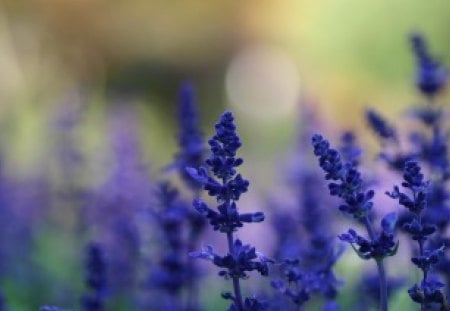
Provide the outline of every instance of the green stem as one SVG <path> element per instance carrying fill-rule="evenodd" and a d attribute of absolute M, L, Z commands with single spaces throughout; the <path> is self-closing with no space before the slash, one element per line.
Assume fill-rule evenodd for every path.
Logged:
<path fill-rule="evenodd" d="M 386 274 L 383 259 L 377 259 L 376 262 L 378 271 L 379 279 L 379 299 L 380 303 L 379 307 L 380 311 L 387 311 L 388 309 L 387 289 L 387 285 Z M 366 215 L 363 220 L 367 231 L 371 240 L 373 241 L 376 239 L 376 235 L 372 225 L 367 215 Z"/>
<path fill-rule="evenodd" d="M 232 277 L 235 300 L 235 304 L 238 310 L 239 311 L 244 311 L 242 295 L 240 286 L 239 277 L 235 276 Z M 233 233 L 231 232 L 227 232 L 227 237 L 229 252 L 232 255 L 234 255 L 234 246 Z"/>

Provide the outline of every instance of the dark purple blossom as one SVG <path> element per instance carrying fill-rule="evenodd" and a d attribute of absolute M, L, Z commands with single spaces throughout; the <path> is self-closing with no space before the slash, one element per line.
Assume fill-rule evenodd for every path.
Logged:
<path fill-rule="evenodd" d="M 223 232 L 232 232 L 243 226 L 243 222 L 260 222 L 264 220 L 264 214 L 260 212 L 240 214 L 237 208 L 235 201 L 239 200 L 240 196 L 247 191 L 249 182 L 236 172 L 236 168 L 243 163 L 243 159 L 236 157 L 236 151 L 241 145 L 240 140 L 236 133 L 236 128 L 233 115 L 229 112 L 224 112 L 216 126 L 216 134 L 208 141 L 211 148 L 211 154 L 207 160 L 206 163 L 215 177 L 211 176 L 206 167 L 194 168 L 187 168 L 187 172 L 195 179 L 201 183 L 210 196 L 214 196 L 219 204 L 216 211 L 208 207 L 208 205 L 200 199 L 194 200 L 194 206 L 198 212 L 207 218 L 214 229 Z"/>
<path fill-rule="evenodd" d="M 345 242 L 350 243 L 359 256 L 363 259 L 367 260 L 372 258 L 377 260 L 381 259 L 385 257 L 392 256 L 396 254 L 398 246 L 398 242 L 395 241 L 393 232 L 391 231 L 382 230 L 380 234 L 373 240 L 365 238 L 357 234 L 355 230 L 349 228 L 348 233 L 340 234 L 339 239 Z"/>
<path fill-rule="evenodd" d="M 408 292 L 412 300 L 420 304 L 423 310 L 429 308 L 431 303 L 435 303 L 440 305 L 442 310 L 446 310 L 446 302 L 441 289 L 444 285 L 438 281 L 432 280 L 430 274 L 434 266 L 437 265 L 444 254 L 444 246 L 436 247 L 432 244 L 426 249 L 426 243 L 430 237 L 436 230 L 435 224 L 426 223 L 422 216 L 427 207 L 427 200 L 426 200 L 429 182 L 425 180 L 420 167 L 417 162 L 412 161 L 405 164 L 402 187 L 408 190 L 409 194 L 402 192 L 398 186 L 394 186 L 394 191 L 387 194 L 394 199 L 398 200 L 399 204 L 408 209 L 412 215 L 412 219 L 404 224 L 403 227 L 418 243 L 419 249 L 418 255 L 412 257 L 411 262 L 422 270 L 423 276 L 421 284 L 416 284 L 408 290 Z"/>
<path fill-rule="evenodd" d="M 215 126 L 216 134 L 208 141 L 211 152 L 205 162 L 209 170 L 205 167 L 195 168 L 187 168 L 187 172 L 202 185 L 209 195 L 215 197 L 218 203 L 217 210 L 210 208 L 206 203 L 199 199 L 194 200 L 193 205 L 199 213 L 208 219 L 214 230 L 226 233 L 228 245 L 228 255 L 221 256 L 214 253 L 212 247 L 207 247 L 201 252 L 193 252 L 190 256 L 210 260 L 217 266 L 225 269 L 220 271 L 219 275 L 233 280 L 233 295 L 229 295 L 225 298 L 233 300 L 230 310 L 245 311 L 258 309 L 262 310 L 263 305 L 255 302 L 252 298 L 243 299 L 239 279 L 248 278 L 247 272 L 255 270 L 264 275 L 268 275 L 268 264 L 270 260 L 263 256 L 259 255 L 253 247 L 244 244 L 238 239 L 234 239 L 233 233 L 245 223 L 254 222 L 262 222 L 265 218 L 263 213 L 259 212 L 253 213 L 240 213 L 236 203 L 242 194 L 246 192 L 249 184 L 235 169 L 243 163 L 243 159 L 236 157 L 236 153 L 241 145 L 240 139 L 236 132 L 236 127 L 234 123 L 234 118 L 231 112 L 224 112 Z"/>
<path fill-rule="evenodd" d="M 437 59 L 436 59 L 429 53 L 427 44 L 425 40 L 421 35 L 416 33 L 411 36 L 411 41 L 414 53 L 416 57 L 417 64 L 416 77 L 416 85 L 423 94 L 427 96 L 432 97 L 439 93 L 446 85 L 448 78 L 448 72 Z"/>
<path fill-rule="evenodd" d="M 200 252 L 194 252 L 190 253 L 190 257 L 199 258 L 212 261 L 216 266 L 227 269 L 219 271 L 219 275 L 226 279 L 235 278 L 240 278 L 244 279 L 248 277 L 247 272 L 258 271 L 261 275 L 268 276 L 268 264 L 272 262 L 272 260 L 257 252 L 255 248 L 249 245 L 244 245 L 238 238 L 234 242 L 233 252 L 223 256 L 216 254 L 211 246 L 207 246 Z"/>
<path fill-rule="evenodd" d="M 395 128 L 386 121 L 379 113 L 372 109 L 368 109 L 365 114 L 367 122 L 370 127 L 380 138 L 385 139 L 390 139 L 395 140 L 397 139 L 396 132 Z"/>
<path fill-rule="evenodd" d="M 179 126 L 178 135 L 178 140 L 179 150 L 175 158 L 175 165 L 180 175 L 186 184 L 196 191 L 203 185 L 194 180 L 185 169 L 187 167 L 199 167 L 203 161 L 203 156 L 205 151 L 202 133 L 200 130 L 200 123 L 196 97 L 193 86 L 190 83 L 186 82 L 181 85 L 179 92 L 178 107 L 178 122 Z"/>
<path fill-rule="evenodd" d="M 340 210 L 352 216 L 364 224 L 369 238 L 367 239 L 356 233 L 352 228 L 347 233 L 340 236 L 341 240 L 350 243 L 358 255 L 364 259 L 374 259 L 377 265 L 380 283 L 380 310 L 387 311 L 387 291 L 386 278 L 383 259 L 388 256 L 393 256 L 396 252 L 398 245 L 394 240 L 391 223 L 395 222 L 395 217 L 387 215 L 381 224 L 382 229 L 380 233 L 376 232 L 373 227 L 371 210 L 373 205 L 372 200 L 374 194 L 373 190 L 364 191 L 363 182 L 360 174 L 356 167 L 350 163 L 345 163 L 337 150 L 330 148 L 330 143 L 320 135 L 317 134 L 312 137 L 312 144 L 314 148 L 314 154 L 318 157 L 320 166 L 326 174 L 325 179 L 333 181 L 328 184 L 330 194 L 343 200 L 344 204 L 339 207 Z"/>
<path fill-rule="evenodd" d="M 319 165 L 326 172 L 325 179 L 335 181 L 328 184 L 331 196 L 336 196 L 343 199 L 344 203 L 338 208 L 342 211 L 352 216 L 357 219 L 361 219 L 365 218 L 371 209 L 373 204 L 371 201 L 374 195 L 374 190 L 362 191 L 363 183 L 360 174 L 354 166 L 348 163 L 343 162 L 339 153 L 337 150 L 330 148 L 328 141 L 319 135 L 313 135 L 312 142 L 314 149 L 314 153 L 319 159 Z"/>

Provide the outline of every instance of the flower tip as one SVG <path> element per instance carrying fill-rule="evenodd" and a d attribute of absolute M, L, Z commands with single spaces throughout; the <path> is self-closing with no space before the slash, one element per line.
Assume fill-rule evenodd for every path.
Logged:
<path fill-rule="evenodd" d="M 398 214 L 394 212 L 392 212 L 383 217 L 381 224 L 383 231 L 390 233 L 394 232 L 395 229 L 397 224 L 398 218 Z"/>

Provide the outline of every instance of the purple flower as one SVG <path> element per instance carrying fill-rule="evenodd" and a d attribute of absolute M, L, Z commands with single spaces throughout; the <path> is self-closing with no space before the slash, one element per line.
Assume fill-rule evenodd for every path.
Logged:
<path fill-rule="evenodd" d="M 367 122 L 370 127 L 380 138 L 385 139 L 389 139 L 396 140 L 396 132 L 395 128 L 386 121 L 379 113 L 372 109 L 368 109 L 365 114 Z"/>
<path fill-rule="evenodd" d="M 265 218 L 263 212 L 247 213 L 240 213 L 236 203 L 242 194 L 246 192 L 249 184 L 237 171 L 237 167 L 243 163 L 243 159 L 236 157 L 236 153 L 241 145 L 240 139 L 237 134 L 233 116 L 231 112 L 224 112 L 215 126 L 216 134 L 208 141 L 211 152 L 205 163 L 209 169 L 205 167 L 195 168 L 187 168 L 186 171 L 196 180 L 203 185 L 204 190 L 208 191 L 209 195 L 215 197 L 218 205 L 217 210 L 209 207 L 206 203 L 199 199 L 194 200 L 193 204 L 196 210 L 209 221 L 214 230 L 226 233 L 228 245 L 228 255 L 222 256 L 214 253 L 212 247 L 208 247 L 201 252 L 193 252 L 190 256 L 209 260 L 222 269 L 218 275 L 232 279 L 234 294 L 223 297 L 233 301 L 229 310 L 245 311 L 257 308 L 262 308 L 263 304 L 259 304 L 252 298 L 244 299 L 241 292 L 240 279 L 248 278 L 247 272 L 256 270 L 262 275 L 268 275 L 268 264 L 270 260 L 256 252 L 255 248 L 244 244 L 239 239 L 235 239 L 233 235 L 244 223 L 255 222 L 262 222 Z"/>
<path fill-rule="evenodd" d="M 179 92 L 178 109 L 178 121 L 179 125 L 178 138 L 179 150 L 176 156 L 174 164 L 178 170 L 179 174 L 183 178 L 184 182 L 194 190 L 201 188 L 201 184 L 194 180 L 185 169 L 187 167 L 199 167 L 202 163 L 205 150 L 204 146 L 203 137 L 200 131 L 200 126 L 198 108 L 193 86 L 189 83 L 186 82 L 181 85 Z"/>
<path fill-rule="evenodd" d="M 86 276 L 85 283 L 88 291 L 82 298 L 81 302 L 83 311 L 100 311 L 105 310 L 105 299 L 107 283 L 107 269 L 103 251 L 101 245 L 94 243 L 90 243 L 87 248 L 87 254 L 85 266 L 86 272 Z"/>
<path fill-rule="evenodd" d="M 224 112 L 216 126 L 216 134 L 208 141 L 211 148 L 211 154 L 206 162 L 212 173 L 211 176 L 206 167 L 194 168 L 186 168 L 187 172 L 196 180 L 201 183 L 210 196 L 214 196 L 219 204 L 216 211 L 208 207 L 206 203 L 199 199 L 194 200 L 194 206 L 197 211 L 208 219 L 214 230 L 218 230 L 222 232 L 232 232 L 243 226 L 243 222 L 260 222 L 264 220 L 264 214 L 260 212 L 252 213 L 240 214 L 237 208 L 235 201 L 239 200 L 240 196 L 247 191 L 249 183 L 235 169 L 243 163 L 243 159 L 236 157 L 236 152 L 241 145 L 240 140 L 236 133 L 236 128 L 233 115 L 229 112 Z"/>
<path fill-rule="evenodd" d="M 417 64 L 416 83 L 417 86 L 422 93 L 427 96 L 432 97 L 439 93 L 446 85 L 448 78 L 448 73 L 441 63 L 430 55 L 428 49 L 425 39 L 419 34 L 413 34 L 411 37 L 412 48 L 416 57 Z"/>
<path fill-rule="evenodd" d="M 365 193 L 362 189 L 363 183 L 359 172 L 353 165 L 343 162 L 338 151 L 334 149 L 330 148 L 329 142 L 321 136 L 316 134 L 312 137 L 312 142 L 314 149 L 314 153 L 319 159 L 319 165 L 326 172 L 325 179 L 336 181 L 328 184 L 331 196 L 336 196 L 343 199 L 344 203 L 338 208 L 342 211 L 353 216 L 354 218 L 359 219 L 365 218 L 371 209 L 373 204 L 371 201 L 374 195 L 374 191 L 370 190 Z"/>
<path fill-rule="evenodd" d="M 425 180 L 420 167 L 417 162 L 412 161 L 405 164 L 402 186 L 408 190 L 409 194 L 402 192 L 398 186 L 395 186 L 393 192 L 387 194 L 394 199 L 398 200 L 399 204 L 408 209 L 412 215 L 411 220 L 402 226 L 418 243 L 419 249 L 418 255 L 412 257 L 411 260 L 418 268 L 422 270 L 423 276 L 422 280 L 420 284 L 416 284 L 408 290 L 408 292 L 412 300 L 420 304 L 423 310 L 428 309 L 433 302 L 441 305 L 441 308 L 446 309 L 444 296 L 441 291 L 442 284 L 431 279 L 430 273 L 444 255 L 444 246 L 437 247 L 432 244 L 426 248 L 426 243 L 430 237 L 436 230 L 434 224 L 426 223 L 423 217 L 423 213 L 427 208 L 427 194 L 429 182 Z"/>

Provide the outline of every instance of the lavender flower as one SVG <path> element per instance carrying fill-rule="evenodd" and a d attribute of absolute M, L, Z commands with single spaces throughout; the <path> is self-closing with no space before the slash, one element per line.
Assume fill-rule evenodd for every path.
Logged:
<path fill-rule="evenodd" d="M 217 255 L 211 247 L 206 247 L 203 251 L 191 253 L 193 257 L 210 260 L 217 266 L 224 269 L 219 272 L 220 276 L 232 279 L 233 283 L 234 294 L 227 294 L 223 297 L 233 301 L 230 310 L 244 311 L 253 310 L 255 305 L 260 307 L 260 304 L 250 303 L 255 300 L 244 300 L 241 292 L 240 279 L 247 277 L 247 272 L 255 270 L 263 275 L 267 275 L 269 260 L 263 256 L 259 255 L 253 247 L 243 244 L 239 239 L 235 239 L 233 235 L 244 223 L 264 221 L 264 214 L 260 212 L 240 214 L 236 202 L 247 190 L 249 182 L 237 173 L 236 168 L 243 163 L 243 159 L 236 157 L 236 153 L 241 145 L 234 122 L 234 118 L 231 112 L 225 112 L 220 118 L 215 127 L 216 133 L 209 141 L 211 153 L 205 164 L 210 168 L 211 174 L 206 167 L 194 168 L 187 168 L 187 172 L 195 179 L 201 183 L 210 196 L 216 197 L 218 204 L 217 211 L 212 209 L 200 199 L 194 200 L 194 206 L 197 211 L 208 219 L 213 229 L 226 234 L 228 243 L 228 254 L 224 256 Z"/>
<path fill-rule="evenodd" d="M 342 161 L 339 153 L 334 149 L 330 148 L 329 142 L 319 135 L 313 135 L 312 142 L 314 149 L 314 153 L 319 159 L 319 166 L 326 172 L 325 179 L 336 181 L 328 184 L 331 196 L 337 196 L 345 202 L 338 208 L 342 211 L 350 215 L 359 220 L 365 220 L 368 216 L 373 204 L 371 201 L 375 193 L 371 190 L 364 192 L 362 188 L 363 184 L 360 174 L 356 168 L 349 164 Z"/>
<path fill-rule="evenodd" d="M 239 214 L 236 203 L 241 195 L 247 191 L 249 182 L 236 172 L 236 167 L 240 166 L 244 160 L 240 158 L 236 158 L 236 151 L 241 145 L 239 138 L 236 133 L 236 128 L 234 124 L 234 118 L 231 112 L 225 112 L 221 117 L 220 121 L 216 125 L 216 134 L 208 142 L 211 147 L 212 154 L 206 161 L 212 172 L 215 177 L 211 176 L 205 167 L 196 168 L 187 168 L 188 173 L 195 179 L 203 184 L 204 189 L 207 190 L 209 195 L 216 197 L 218 204 L 218 212 L 211 209 L 206 203 L 199 199 L 194 201 L 194 206 L 198 212 L 207 218 L 214 229 L 228 234 L 234 232 L 246 222 L 262 222 L 264 219 L 264 214 L 260 212 Z"/>
<path fill-rule="evenodd" d="M 366 112 L 365 116 L 368 123 L 371 129 L 382 139 L 390 139 L 395 140 L 397 139 L 396 132 L 395 128 L 386 121 L 379 113 L 372 109 L 367 109 Z"/>
<path fill-rule="evenodd" d="M 87 248 L 87 254 L 85 266 L 86 268 L 86 277 L 85 282 L 88 292 L 82 297 L 81 302 L 83 311 L 100 311 L 105 310 L 105 300 L 107 281 L 106 264 L 103 251 L 100 245 L 95 243 L 90 243 Z"/>
<path fill-rule="evenodd" d="M 360 158 L 362 154 L 362 150 L 361 149 L 356 143 L 356 138 L 353 132 L 349 131 L 345 131 L 341 137 L 341 145 L 339 149 L 344 161 L 350 163 L 354 166 L 358 166 L 360 161 Z"/>
<path fill-rule="evenodd" d="M 319 225 L 324 221 L 327 221 L 327 214 L 320 205 L 321 199 L 317 191 L 320 187 L 318 177 L 313 172 L 304 174 L 300 179 L 297 186 L 301 188 L 302 195 L 299 201 L 301 216 L 301 222 L 303 230 L 302 235 L 302 239 L 298 242 L 301 246 L 301 250 L 298 259 L 298 265 L 292 265 L 283 266 L 284 274 L 286 274 L 286 268 L 294 269 L 299 269 L 303 275 L 302 281 L 303 285 L 298 287 L 306 291 L 310 297 L 315 294 L 324 297 L 328 304 L 336 299 L 338 292 L 338 288 L 341 284 L 334 274 L 333 270 L 334 266 L 341 255 L 343 249 L 337 250 L 334 242 L 331 236 L 331 231 L 324 230 L 323 226 Z M 296 260 L 288 262 L 293 263 Z"/>
<path fill-rule="evenodd" d="M 135 115 L 129 110 L 116 110 L 111 121 L 111 143 L 112 147 L 111 158 L 111 169 L 107 178 L 94 192 L 90 209 L 91 225 L 96 228 L 97 240 L 101 242 L 108 259 L 108 264 L 111 268 L 107 271 L 112 273 L 108 274 L 108 287 L 114 297 L 118 293 L 131 300 L 134 287 L 137 282 L 137 263 L 140 252 L 141 240 L 138 228 L 138 215 L 150 200 L 150 180 L 140 152 L 139 142 L 136 136 L 136 122 Z"/>
<path fill-rule="evenodd" d="M 425 98 L 425 105 L 420 107 L 413 107 L 407 115 L 421 123 L 420 130 L 415 130 L 408 133 L 411 147 L 409 151 L 401 150 L 398 144 L 393 144 L 390 152 L 384 150 L 381 157 L 394 169 L 400 173 L 403 172 L 406 162 L 419 159 L 429 168 L 431 179 L 427 188 L 426 194 L 427 208 L 422 211 L 421 215 L 423 222 L 437 226 L 437 230 L 432 239 L 428 241 L 430 247 L 438 247 L 447 243 L 446 230 L 450 222 L 450 210 L 448 204 L 449 195 L 447 188 L 447 183 L 450 177 L 450 164 L 448 158 L 448 135 L 445 125 L 445 114 L 442 108 L 438 106 L 434 98 L 445 86 L 447 82 L 447 70 L 429 54 L 424 38 L 418 34 L 413 34 L 411 38 L 413 51 L 417 59 L 416 85 Z M 450 281 L 450 260 L 447 255 L 434 267 Z M 406 211 L 400 214 L 399 224 L 402 229 L 414 219 L 414 215 Z M 447 292 L 450 294 L 450 287 Z"/>
<path fill-rule="evenodd" d="M 186 242 L 183 237 L 186 223 L 186 216 L 188 213 L 187 206 L 179 199 L 177 190 L 166 182 L 159 185 L 159 190 L 157 194 L 160 209 L 153 214 L 158 227 L 159 239 L 161 242 L 157 264 L 152 269 L 150 275 L 150 286 L 160 290 L 159 295 L 165 294 L 169 297 L 162 297 L 168 299 L 159 299 L 159 309 L 182 310 L 182 302 L 181 295 L 182 291 L 187 285 L 188 270 L 189 268 L 185 259 L 186 250 Z M 153 303 L 154 308 L 156 303 Z"/>
<path fill-rule="evenodd" d="M 322 196 L 324 188 L 317 171 L 309 165 L 311 154 L 305 152 L 310 134 L 309 126 L 314 116 L 307 114 L 302 123 L 307 125 L 302 129 L 295 157 L 297 161 L 288 167 L 288 187 L 292 189 L 296 206 L 295 213 L 291 210 L 277 206 L 273 209 L 274 227 L 277 239 L 276 252 L 275 258 L 281 259 L 281 280 L 277 279 L 273 282 L 274 288 L 283 294 L 289 300 L 297 306 L 306 304 L 307 297 L 320 296 L 324 298 L 326 307 L 338 309 L 338 304 L 334 302 L 338 294 L 338 288 L 341 283 L 334 275 L 333 268 L 342 253 L 342 248 L 337 250 L 335 244 L 331 226 L 325 229 L 322 224 L 331 220 L 330 215 L 323 207 L 330 203 L 327 197 Z M 352 132 L 347 132 L 343 135 L 342 144 L 342 149 L 349 161 L 356 166 L 362 151 L 356 144 L 356 140 Z M 290 284 L 289 279 L 290 272 L 303 276 L 294 283 Z M 298 289 L 298 296 L 305 299 L 296 299 L 297 295 L 292 295 L 292 291 Z"/>
<path fill-rule="evenodd" d="M 417 62 L 416 84 L 417 86 L 423 94 L 429 97 L 433 97 L 439 93 L 446 85 L 448 78 L 448 71 L 442 66 L 440 62 L 433 58 L 429 53 L 426 41 L 420 34 L 413 34 L 411 37 L 411 41 Z"/>
<path fill-rule="evenodd" d="M 184 182 L 194 190 L 198 191 L 203 185 L 192 178 L 185 168 L 188 167 L 198 167 L 202 164 L 204 151 L 203 138 L 199 128 L 199 116 L 196 99 L 193 87 L 190 83 L 185 82 L 181 85 L 179 93 L 178 110 L 178 118 L 179 128 L 178 137 L 179 151 L 176 156 L 175 165 Z"/>
<path fill-rule="evenodd" d="M 299 260 L 285 260 L 282 266 L 282 271 L 286 279 L 286 282 L 279 280 L 271 282 L 272 287 L 279 291 L 281 293 L 286 296 L 299 308 L 300 308 L 310 299 L 310 295 L 308 286 L 308 282 L 305 275 L 299 267 Z"/>
<path fill-rule="evenodd" d="M 371 221 L 371 211 L 373 204 L 371 200 L 375 194 L 373 190 L 363 191 L 363 182 L 359 172 L 353 164 L 349 163 L 344 163 L 338 151 L 331 148 L 329 142 L 321 136 L 316 134 L 312 137 L 312 142 L 314 149 L 314 153 L 319 159 L 319 165 L 326 172 L 325 179 L 334 181 L 328 184 L 329 189 L 331 196 L 336 196 L 342 199 L 344 203 L 339 208 L 340 210 L 356 219 L 364 224 L 369 236 L 369 240 L 356 233 L 355 229 L 349 229 L 348 233 L 343 234 L 339 236 L 340 240 L 350 243 L 359 256 L 364 259 L 375 259 L 378 269 L 380 280 L 380 310 L 387 311 L 387 296 L 386 279 L 383 262 L 383 259 L 388 256 L 393 256 L 396 252 L 398 247 L 398 243 L 394 242 L 394 236 L 392 232 L 393 223 L 396 221 L 394 216 L 390 215 L 385 216 L 381 223 L 382 231 L 377 234 L 373 228 Z"/>
<path fill-rule="evenodd" d="M 296 160 L 300 157 L 301 161 L 289 166 L 289 177 L 287 186 L 292 189 L 297 209 L 282 208 L 283 201 L 272 203 L 273 209 L 272 216 L 274 229 L 277 239 L 275 256 L 280 262 L 280 275 L 272 281 L 272 287 L 283 295 L 285 299 L 275 298 L 272 302 L 275 311 L 283 304 L 283 308 L 289 308 L 292 303 L 299 308 L 304 307 L 312 296 L 322 296 L 325 301 L 324 307 L 339 309 L 338 304 L 334 302 L 338 293 L 338 288 L 341 283 L 335 276 L 333 270 L 335 264 L 342 252 L 335 249 L 335 245 L 330 228 L 323 229 L 322 223 L 330 221 L 329 213 L 321 206 L 329 203 L 322 194 L 323 186 L 316 171 L 307 165 L 309 154 L 305 154 L 305 142 L 301 138 L 299 147 L 295 154 Z M 350 133 L 346 133 L 342 146 L 356 166 L 361 150 L 355 145 L 355 139 Z M 295 282 L 290 280 L 292 275 L 296 275 Z"/>
<path fill-rule="evenodd" d="M 205 150 L 203 136 L 200 130 L 199 114 L 197 102 L 193 86 L 186 82 L 181 85 L 179 93 L 178 112 L 178 120 L 179 128 L 178 137 L 179 151 L 176 157 L 175 163 L 179 174 L 187 187 L 191 189 L 194 197 L 198 197 L 202 187 L 202 184 L 193 179 L 186 170 L 186 167 L 198 167 L 203 163 Z M 185 217 L 188 221 L 189 229 L 187 244 L 188 251 L 192 251 L 198 247 L 198 240 L 205 228 L 206 222 L 203 216 L 193 210 L 189 209 L 185 213 Z M 186 284 L 188 288 L 188 310 L 198 310 L 198 285 L 199 273 L 194 260 L 189 260 L 186 267 Z"/>
<path fill-rule="evenodd" d="M 426 106 L 413 109 L 412 116 L 425 126 L 425 132 L 414 132 L 410 135 L 412 143 L 420 157 L 430 170 L 431 179 L 428 187 L 427 196 L 427 207 L 423 212 L 422 217 L 424 222 L 436 225 L 438 229 L 432 238 L 428 242 L 429 248 L 438 248 L 442 245 L 448 245 L 448 239 L 446 236 L 447 228 L 450 222 L 450 209 L 448 205 L 448 199 L 450 195 L 448 191 L 448 182 L 450 178 L 450 165 L 448 157 L 448 133 L 444 122 L 446 117 L 442 108 L 437 105 L 434 98 L 446 85 L 448 77 L 448 71 L 428 53 L 426 43 L 424 38 L 418 34 L 414 34 L 411 38 L 413 49 L 416 55 L 418 65 L 417 69 L 419 78 L 421 79 L 417 85 L 426 99 Z M 439 271 L 446 279 L 447 283 L 450 281 L 450 260 L 447 254 L 435 265 L 435 269 Z M 450 295 L 450 287 L 447 285 L 447 296 Z"/>
<path fill-rule="evenodd" d="M 386 193 L 391 197 L 398 200 L 399 204 L 408 209 L 413 216 L 412 220 L 404 225 L 404 230 L 411 235 L 413 240 L 417 241 L 419 246 L 419 254 L 411 259 L 418 268 L 422 270 L 423 276 L 422 281 L 409 289 L 408 292 L 412 300 L 421 305 L 421 310 L 428 310 L 431 304 L 435 303 L 440 305 L 442 311 L 447 309 L 445 297 L 441 290 L 445 286 L 441 282 L 431 279 L 430 273 L 439 260 L 444 254 L 444 246 L 437 248 L 426 248 L 426 243 L 431 235 L 437 230 L 433 224 L 427 223 L 423 220 L 422 215 L 427 206 L 426 194 L 429 186 L 429 182 L 424 180 L 424 176 L 421 172 L 421 169 L 417 162 L 412 161 L 405 164 L 402 186 L 409 191 L 410 195 L 401 191 L 399 187 L 395 186 L 393 191 Z"/>

